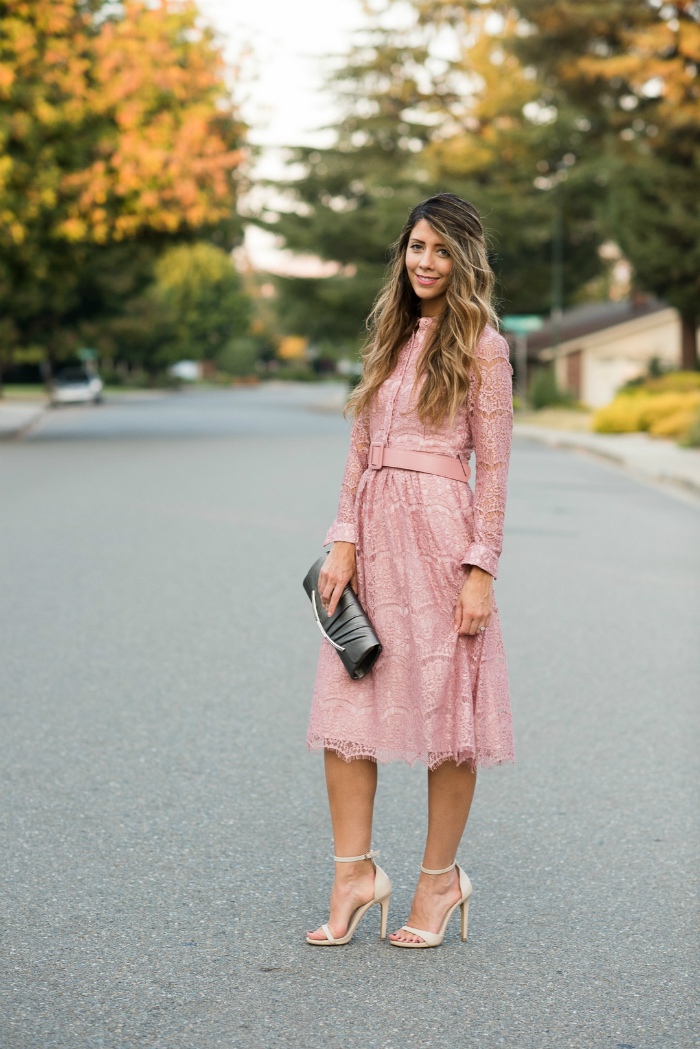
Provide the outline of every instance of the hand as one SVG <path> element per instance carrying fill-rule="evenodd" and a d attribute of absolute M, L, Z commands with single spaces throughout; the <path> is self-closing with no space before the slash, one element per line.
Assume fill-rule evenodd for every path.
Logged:
<path fill-rule="evenodd" d="M 460 635 L 468 635 L 472 636 L 478 633 L 481 627 L 488 627 L 492 613 L 493 601 L 493 576 L 476 566 L 471 566 L 466 580 L 462 588 L 456 605 L 454 619 L 454 629 Z"/>
<path fill-rule="evenodd" d="M 347 542 L 335 542 L 319 574 L 319 594 L 324 609 L 329 617 L 334 614 L 339 600 L 345 588 L 349 582 L 357 594 L 357 579 L 355 545 Z"/>

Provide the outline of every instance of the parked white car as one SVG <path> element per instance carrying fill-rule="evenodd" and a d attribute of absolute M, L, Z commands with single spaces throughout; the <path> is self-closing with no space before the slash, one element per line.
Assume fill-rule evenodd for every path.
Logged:
<path fill-rule="evenodd" d="M 168 370 L 169 374 L 174 377 L 186 382 L 195 382 L 202 377 L 201 363 L 193 360 L 181 360 L 170 366 Z"/>
<path fill-rule="evenodd" d="M 60 370 L 55 377 L 52 395 L 52 404 L 92 403 L 96 404 L 102 401 L 103 384 L 99 376 L 92 374 L 81 368 L 74 367 Z"/>

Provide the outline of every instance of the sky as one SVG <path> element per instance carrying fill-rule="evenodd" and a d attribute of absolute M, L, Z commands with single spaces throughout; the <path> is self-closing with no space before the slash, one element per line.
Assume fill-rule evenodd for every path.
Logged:
<path fill-rule="evenodd" d="M 243 116 L 251 126 L 249 139 L 263 149 L 255 171 L 259 177 L 279 177 L 283 172 L 282 147 L 289 145 L 328 145 L 331 140 L 329 133 L 319 130 L 336 116 L 332 95 L 322 86 L 329 55 L 342 55 L 349 49 L 355 32 L 365 24 L 360 0 L 232 0 L 199 0 L 200 10 L 221 36 L 228 59 L 234 63 L 243 50 L 250 53 L 243 63 L 244 91 Z M 250 260 L 256 268 L 274 272 L 317 275 L 317 260 L 292 257 L 279 249 L 272 236 L 254 227 L 248 227 L 245 245 Z"/>
<path fill-rule="evenodd" d="M 362 27 L 364 20 L 360 0 L 249 0 L 199 0 L 200 9 L 225 40 L 228 55 L 233 61 L 246 45 L 252 49 L 252 58 L 245 63 L 248 99 L 244 104 L 245 115 L 252 125 L 251 137 L 254 142 L 268 147 L 299 144 L 323 145 L 324 137 L 317 131 L 334 116 L 332 98 L 323 88 L 324 59 L 329 55 L 346 53 L 351 43 L 353 31 Z"/>

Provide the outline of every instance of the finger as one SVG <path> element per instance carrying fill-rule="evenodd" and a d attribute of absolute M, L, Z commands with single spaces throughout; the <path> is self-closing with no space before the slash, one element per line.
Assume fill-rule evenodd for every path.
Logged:
<path fill-rule="evenodd" d="M 328 576 L 321 591 L 322 599 L 326 602 L 329 600 L 338 582 L 334 577 Z"/>
<path fill-rule="evenodd" d="M 351 581 L 351 586 L 355 594 L 359 593 L 358 592 L 358 582 L 357 573 L 356 570 L 353 574 Z"/>
<path fill-rule="evenodd" d="M 335 587 L 328 607 L 328 611 L 329 619 L 333 615 L 336 609 L 344 588 L 339 585 Z"/>
<path fill-rule="evenodd" d="M 459 600 L 455 608 L 454 617 L 454 630 L 458 633 L 460 633 L 462 624 L 462 606 Z"/>

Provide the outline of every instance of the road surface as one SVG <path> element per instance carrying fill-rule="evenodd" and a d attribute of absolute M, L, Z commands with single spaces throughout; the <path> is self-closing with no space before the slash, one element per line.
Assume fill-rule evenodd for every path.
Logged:
<path fill-rule="evenodd" d="M 333 851 L 320 756 L 306 753 L 304 740 L 319 640 L 300 582 L 332 520 L 348 442 L 348 426 L 328 402 L 329 387 L 268 387 L 171 395 L 51 412 L 29 438 L 0 446 L 0 717 L 3 957 L 0 1045 L 5 1049 L 289 1049 L 473 1046 L 477 1049 L 683 1049 L 700 1044 L 697 979 L 700 510 L 613 469 L 563 451 L 522 443 L 514 447 L 504 553 L 497 589 L 512 682 L 517 764 L 483 772 L 460 857 L 474 884 L 468 944 L 460 944 L 454 919 L 442 949 L 408 953 L 378 942 L 379 911 L 363 921 L 350 947 L 308 948 L 303 933 L 326 920 Z M 381 769 L 374 842 L 394 886 L 391 926 L 406 921 L 425 831 L 425 771 L 394 765 Z"/>

